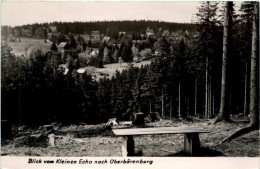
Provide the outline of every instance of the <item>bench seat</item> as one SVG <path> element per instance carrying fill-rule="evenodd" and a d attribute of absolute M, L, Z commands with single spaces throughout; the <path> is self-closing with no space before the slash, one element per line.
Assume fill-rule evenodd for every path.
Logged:
<path fill-rule="evenodd" d="M 196 155 L 199 151 L 200 145 L 199 137 L 199 133 L 209 133 L 209 131 L 204 129 L 203 127 L 197 126 L 186 126 L 184 127 L 161 127 L 141 128 L 136 128 L 112 129 L 113 133 L 118 136 L 122 136 L 122 156 L 130 156 L 134 155 L 134 141 L 133 136 L 144 135 L 151 135 L 170 134 L 184 134 L 184 151 L 192 155 Z"/>

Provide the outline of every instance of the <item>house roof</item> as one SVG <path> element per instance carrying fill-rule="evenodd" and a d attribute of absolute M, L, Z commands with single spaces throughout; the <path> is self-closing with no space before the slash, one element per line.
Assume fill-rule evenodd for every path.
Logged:
<path fill-rule="evenodd" d="M 59 48 L 64 48 L 67 44 L 67 42 L 61 42 L 58 47 Z"/>
<path fill-rule="evenodd" d="M 125 32 L 121 31 L 123 32 L 119 32 L 119 35 L 123 34 L 124 35 L 127 33 Z"/>
<path fill-rule="evenodd" d="M 55 26 L 49 26 L 49 27 L 52 32 L 56 32 L 57 31 L 57 27 Z"/>
<path fill-rule="evenodd" d="M 154 33 L 153 29 L 147 28 L 146 33 L 147 34 L 154 34 Z"/>
<path fill-rule="evenodd" d="M 102 43 L 106 42 L 107 43 L 110 39 L 110 37 L 106 36 L 105 36 L 102 41 Z"/>
<path fill-rule="evenodd" d="M 91 35 L 100 35 L 100 31 L 91 31 Z"/>

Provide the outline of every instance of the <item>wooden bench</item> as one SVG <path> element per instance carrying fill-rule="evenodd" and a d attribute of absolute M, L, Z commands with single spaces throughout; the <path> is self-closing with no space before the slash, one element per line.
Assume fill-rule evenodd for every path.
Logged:
<path fill-rule="evenodd" d="M 137 128 L 117 129 L 112 129 L 113 133 L 118 136 L 122 136 L 122 155 L 123 157 L 130 156 L 134 156 L 134 141 L 133 136 L 144 135 L 148 135 L 169 134 L 184 134 L 184 151 L 190 154 L 191 155 L 196 155 L 199 151 L 200 148 L 199 133 L 209 133 L 209 131 L 201 127 L 189 126 L 185 127 L 164 127 L 144 128 Z"/>

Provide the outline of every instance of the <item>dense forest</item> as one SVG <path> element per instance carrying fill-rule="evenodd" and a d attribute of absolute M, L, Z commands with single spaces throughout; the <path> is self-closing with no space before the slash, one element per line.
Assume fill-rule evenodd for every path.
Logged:
<path fill-rule="evenodd" d="M 67 34 L 71 33 L 76 34 L 90 34 L 91 31 L 100 31 L 101 34 L 104 34 L 113 38 L 115 38 L 118 36 L 118 32 L 123 31 L 129 33 L 130 35 L 135 34 L 137 35 L 141 33 L 145 33 L 146 29 L 150 28 L 157 32 L 161 29 L 166 30 L 166 29 L 170 31 L 185 30 L 192 31 L 196 30 L 196 26 L 195 24 L 183 23 L 174 23 L 158 21 L 148 21 L 142 20 L 138 21 L 107 21 L 85 22 L 58 22 L 46 23 L 27 25 L 17 26 L 13 28 L 19 30 L 23 29 L 27 29 L 31 28 L 33 33 L 38 27 L 48 25 L 52 25 L 57 27 L 57 31 L 62 33 L 63 34 Z"/>
<path fill-rule="evenodd" d="M 40 51 L 36 51 L 28 57 L 16 57 L 6 45 L 2 44 L 1 70 L 2 108 L 2 118 L 17 123 L 31 125 L 38 125 L 56 121 L 64 123 L 78 123 L 83 121 L 90 124 L 106 122 L 110 117 L 116 117 L 121 120 L 130 120 L 134 112 L 143 112 L 146 116 L 151 112 L 158 112 L 162 118 L 186 118 L 192 116 L 198 116 L 206 118 L 217 118 L 220 111 L 225 116 L 214 120 L 216 122 L 222 119 L 229 120 L 230 115 L 247 116 L 251 111 L 250 106 L 252 97 L 250 93 L 250 77 L 252 73 L 251 57 L 252 53 L 252 31 L 260 25 L 253 25 L 253 21 L 259 22 L 254 16 L 253 9 L 255 2 L 242 2 L 240 9 L 240 14 L 234 12 L 232 4 L 226 5 L 216 2 L 201 2 L 197 16 L 197 25 L 189 24 L 183 24 L 149 21 L 127 21 L 93 22 L 86 23 L 80 22 L 68 23 L 54 22 L 58 30 L 66 35 L 69 31 L 78 34 L 87 33 L 93 30 L 98 30 L 113 37 L 117 35 L 119 31 L 138 33 L 144 32 L 148 26 L 158 32 L 160 28 L 175 31 L 179 29 L 197 31 L 199 35 L 188 40 L 182 38 L 175 44 L 169 42 L 167 38 L 161 34 L 157 35 L 156 42 L 159 55 L 153 59 L 150 65 L 137 68 L 129 64 L 129 69 L 115 75 L 112 79 L 106 78 L 96 82 L 88 73 L 79 74 L 75 68 L 73 60 L 69 62 L 69 72 L 64 76 L 64 70 L 59 65 L 59 61 L 53 57 L 47 57 Z M 257 87 L 255 92 L 257 95 L 259 85 L 258 72 L 256 70 L 255 82 Z M 254 50 L 256 54 L 255 60 L 259 59 L 258 49 Z M 130 56 L 132 61 L 134 53 L 128 50 Z M 228 40 L 223 40 L 223 33 L 227 36 Z M 255 66 L 259 71 L 258 60 Z M 104 56 L 101 51 L 101 60 Z M 223 92 L 223 81 L 225 81 L 224 88 Z M 229 13 L 223 13 L 228 9 Z M 226 18 L 230 19 L 224 22 Z M 73 59 L 77 59 L 77 55 Z"/>

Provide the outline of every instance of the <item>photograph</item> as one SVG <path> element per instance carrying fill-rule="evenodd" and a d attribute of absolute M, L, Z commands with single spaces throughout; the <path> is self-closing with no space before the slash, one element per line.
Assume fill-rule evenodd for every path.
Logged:
<path fill-rule="evenodd" d="M 254 1 L 1 1 L 1 157 L 26 157 L 26 163 L 41 163 L 40 157 L 57 158 L 53 161 L 60 164 L 87 163 L 87 159 L 71 160 L 72 157 L 109 157 L 109 164 L 133 164 L 146 163 L 151 166 L 153 161 L 146 157 L 160 157 L 160 160 L 167 159 L 202 157 L 242 157 L 259 160 L 259 13 L 259 1 Z"/>

